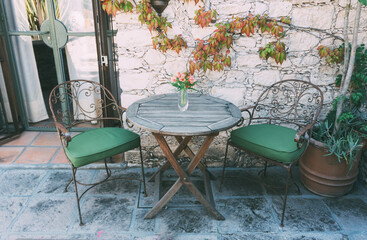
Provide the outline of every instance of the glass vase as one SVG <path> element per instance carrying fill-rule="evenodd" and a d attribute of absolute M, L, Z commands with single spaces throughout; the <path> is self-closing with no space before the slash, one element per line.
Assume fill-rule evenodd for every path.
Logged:
<path fill-rule="evenodd" d="M 184 88 L 180 90 L 178 96 L 178 107 L 181 112 L 183 112 L 187 110 L 188 108 L 189 103 L 188 98 L 187 88 Z"/>

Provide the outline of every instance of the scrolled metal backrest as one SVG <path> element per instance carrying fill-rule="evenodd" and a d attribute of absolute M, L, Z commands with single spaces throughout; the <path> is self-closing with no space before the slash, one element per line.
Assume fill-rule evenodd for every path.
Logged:
<path fill-rule="evenodd" d="M 85 80 L 71 80 L 58 85 L 50 92 L 49 103 L 54 121 L 63 124 L 67 129 L 79 124 L 88 122 L 94 125 L 98 124 L 101 128 L 103 125 L 103 120 L 118 120 L 123 128 L 122 117 L 122 112 L 112 94 L 103 86 L 97 82 Z M 111 116 L 106 116 L 107 111 Z"/>
<path fill-rule="evenodd" d="M 291 79 L 277 82 L 266 89 L 260 96 L 255 104 L 255 106 L 252 111 L 250 123 L 255 119 L 264 120 L 276 124 L 294 124 L 299 127 L 315 123 L 322 107 L 323 101 L 323 95 L 319 87 L 311 83 L 301 80 Z"/>

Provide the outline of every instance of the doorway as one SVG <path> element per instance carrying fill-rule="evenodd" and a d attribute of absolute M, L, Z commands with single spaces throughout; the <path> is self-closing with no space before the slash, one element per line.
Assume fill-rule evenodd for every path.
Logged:
<path fill-rule="evenodd" d="M 97 14 L 106 14 L 95 7 L 101 4 L 99 0 L 80 0 L 76 1 L 64 0 L 13 0 L 0 3 L 1 7 L 6 19 L 5 25 L 11 44 L 11 50 L 14 54 L 16 69 L 16 77 L 19 82 L 21 96 L 20 100 L 25 128 L 29 130 L 47 131 L 54 130 L 54 124 L 52 120 L 48 103 L 48 95 L 57 84 L 76 79 L 85 79 L 100 82 L 101 71 L 107 71 L 109 75 L 114 76 L 114 68 L 101 68 L 98 61 L 101 55 L 107 55 L 108 59 L 111 59 L 108 54 L 103 54 L 98 48 L 101 37 L 97 28 L 94 23 Z M 101 36 L 109 41 L 113 40 L 113 35 L 109 40 L 107 36 Z M 101 26 L 107 29 L 107 23 Z"/>

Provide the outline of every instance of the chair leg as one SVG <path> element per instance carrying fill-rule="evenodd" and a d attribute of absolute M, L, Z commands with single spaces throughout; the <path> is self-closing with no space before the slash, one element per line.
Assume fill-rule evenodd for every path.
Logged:
<path fill-rule="evenodd" d="M 78 195 L 78 192 L 76 179 L 75 175 L 77 170 L 78 169 L 72 166 L 72 169 L 73 179 L 72 179 L 74 183 L 76 196 L 78 211 L 79 215 L 79 219 L 80 223 L 79 224 L 80 226 L 84 225 L 82 221 L 81 211 L 80 206 L 80 199 Z"/>
<path fill-rule="evenodd" d="M 73 178 L 72 176 L 70 180 L 65 187 L 64 192 L 68 192 L 68 190 L 67 190 L 69 186 L 73 180 Z M 76 167 L 75 170 L 75 174 L 77 170 L 77 169 Z"/>
<path fill-rule="evenodd" d="M 291 172 L 291 168 L 288 168 L 287 171 L 287 179 L 286 184 L 284 197 L 283 202 L 283 208 L 282 213 L 281 222 L 280 226 L 283 227 L 284 227 L 284 219 L 286 206 L 287 198 L 289 183 Z"/>
<path fill-rule="evenodd" d="M 225 153 L 225 158 L 223 163 L 222 174 L 220 183 L 219 192 L 222 192 L 222 188 L 224 181 L 224 177 L 226 164 L 228 149 L 229 144 L 229 140 L 227 140 L 226 148 Z"/>
<path fill-rule="evenodd" d="M 73 176 L 69 181 L 65 187 L 64 192 L 68 192 L 68 188 L 72 181 L 73 181 Z"/>
<path fill-rule="evenodd" d="M 144 197 L 147 197 L 146 185 L 145 180 L 145 175 L 144 170 L 143 159 L 141 147 L 140 145 L 139 147 L 141 162 L 142 177 L 143 181 Z"/>
<path fill-rule="evenodd" d="M 293 176 L 292 169 L 290 169 L 290 174 L 292 182 L 297 188 L 297 189 L 298 194 L 302 194 L 301 193 L 300 189 L 298 185 L 295 181 Z"/>

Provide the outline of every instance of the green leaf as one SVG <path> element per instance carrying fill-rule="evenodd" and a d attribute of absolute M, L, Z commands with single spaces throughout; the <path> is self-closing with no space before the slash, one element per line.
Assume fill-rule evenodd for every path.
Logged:
<path fill-rule="evenodd" d="M 366 6 L 367 6 L 367 0 L 359 0 L 360 3 Z"/>

